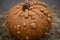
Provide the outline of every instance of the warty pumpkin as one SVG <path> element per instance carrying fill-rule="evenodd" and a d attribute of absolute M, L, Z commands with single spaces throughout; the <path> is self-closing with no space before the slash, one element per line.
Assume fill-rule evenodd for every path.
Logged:
<path fill-rule="evenodd" d="M 16 5 L 9 10 L 7 15 L 6 24 L 7 27 L 10 32 L 13 36 L 17 37 L 17 39 L 22 40 L 41 40 L 42 36 L 46 35 L 50 30 L 51 28 L 51 13 L 46 4 L 37 0 L 26 0 L 23 2 L 21 2 Z"/>

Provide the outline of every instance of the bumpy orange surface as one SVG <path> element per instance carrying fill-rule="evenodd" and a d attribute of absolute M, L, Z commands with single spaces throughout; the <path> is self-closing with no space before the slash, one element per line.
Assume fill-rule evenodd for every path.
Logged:
<path fill-rule="evenodd" d="M 16 37 L 20 40 L 39 40 L 43 37 L 42 36 L 46 35 L 50 30 L 51 28 L 51 13 L 45 4 L 38 1 L 24 1 L 26 2 L 21 2 L 16 5 L 12 8 L 10 9 L 7 15 L 7 19 L 6 22 L 7 20 L 6 25 L 11 34 Z"/>

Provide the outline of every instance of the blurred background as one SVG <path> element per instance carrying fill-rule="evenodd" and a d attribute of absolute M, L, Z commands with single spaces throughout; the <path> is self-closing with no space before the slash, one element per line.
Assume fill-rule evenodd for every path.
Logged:
<path fill-rule="evenodd" d="M 52 14 L 52 19 L 53 17 L 52 22 L 52 29 L 48 35 L 49 36 L 44 37 L 43 40 L 60 40 L 60 0 L 40 0 L 38 1 L 45 2 L 50 10 L 51 10 Z M 6 15 L 9 9 L 15 5 L 16 4 L 25 0 L 0 0 L 0 40 L 15 40 L 15 39 L 9 32 L 5 25 Z"/>

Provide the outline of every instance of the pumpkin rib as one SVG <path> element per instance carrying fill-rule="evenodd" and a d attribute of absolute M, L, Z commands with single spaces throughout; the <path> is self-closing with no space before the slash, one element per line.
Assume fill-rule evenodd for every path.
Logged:
<path fill-rule="evenodd" d="M 39 16 L 40 16 L 37 12 L 35 13 Z M 32 10 L 32 12 L 35 12 L 35 10 Z"/>
<path fill-rule="evenodd" d="M 44 12 L 45 11 L 49 9 L 46 8 L 44 9 L 43 7 L 45 6 L 41 7 L 43 6 L 40 7 L 40 5 L 36 5 L 29 8 L 32 9 L 39 9 L 39 10 Z"/>
<path fill-rule="evenodd" d="M 31 9 L 29 13 L 34 13 L 36 12 L 32 12 Z M 41 32 L 42 34 L 42 30 L 40 28 Z M 36 34 L 38 32 L 37 30 Z M 35 13 L 35 15 L 36 15 L 36 14 Z M 37 16 L 38 16 L 38 15 L 37 14 Z M 40 34 L 40 36 L 41 36 L 41 35 Z"/>
<path fill-rule="evenodd" d="M 39 12 L 37 11 L 37 15 L 39 15 L 41 18 L 45 18 L 47 21 L 50 22 L 51 20 L 50 21 L 47 18 L 50 18 L 51 19 L 50 17 L 45 16 L 44 14 L 41 14 L 42 12 Z M 34 10 L 31 11 L 36 12 L 36 10 L 35 11 Z M 40 13 L 40 14 L 38 14 L 38 13 Z M 43 16 L 42 15 L 43 15 Z M 42 16 L 42 17 L 41 16 Z"/>
<path fill-rule="evenodd" d="M 48 30 L 50 28 L 49 26 Z M 46 18 L 45 20 L 47 20 Z"/>
<path fill-rule="evenodd" d="M 35 5 L 30 8 L 31 9 L 39 9 L 40 11 L 44 11 L 48 9 L 42 6 L 40 8 L 40 5 Z M 44 8 L 45 8 L 45 9 L 44 10 Z"/>
<path fill-rule="evenodd" d="M 18 9 L 16 10 L 12 10 L 7 13 L 11 14 L 14 14 L 20 11 L 22 9 Z"/>
<path fill-rule="evenodd" d="M 34 11 L 32 8 L 32 11 L 36 12 L 37 14 L 42 16 L 43 14 L 43 17 L 47 18 L 42 12 L 37 9 L 38 10 L 37 13 L 35 8 Z M 41 14 L 38 14 L 39 13 Z"/>
<path fill-rule="evenodd" d="M 18 14 L 19 11 L 23 11 L 19 9 L 15 10 L 17 11 L 11 12 L 13 16 L 14 13 L 14 15 Z"/>
<path fill-rule="evenodd" d="M 49 10 L 45 15 L 44 10 L 43 12 L 45 16 L 46 15 L 48 17 L 49 17 L 48 14 L 50 14 Z M 39 10 L 41 9 L 37 7 L 37 8 L 33 8 L 36 9 L 38 8 Z M 47 11 L 47 10 L 46 9 L 46 11 Z"/>
<path fill-rule="evenodd" d="M 30 9 L 29 14 L 30 16 L 34 16 L 34 13 L 36 12 L 32 12 Z"/>
<path fill-rule="evenodd" d="M 17 7 L 16 5 L 9 10 L 10 11 L 14 11 L 20 9 L 21 11 L 22 7 L 23 6 L 18 5 L 20 6 L 19 8 L 17 4 Z"/>
<path fill-rule="evenodd" d="M 19 12 L 13 15 L 17 15 L 18 17 L 24 12 L 22 11 L 20 12 Z"/>

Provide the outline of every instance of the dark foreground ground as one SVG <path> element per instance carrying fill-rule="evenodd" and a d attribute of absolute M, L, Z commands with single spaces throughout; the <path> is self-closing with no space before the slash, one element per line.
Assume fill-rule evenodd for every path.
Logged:
<path fill-rule="evenodd" d="M 54 5 L 51 9 L 52 13 L 52 18 L 53 16 L 52 21 L 52 29 L 48 35 L 49 36 L 44 37 L 43 40 L 60 40 L 60 9 L 58 8 L 59 9 L 54 8 Z M 0 40 L 15 40 L 15 39 L 9 32 L 6 26 L 5 26 L 6 14 L 2 13 L 0 13 Z"/>

